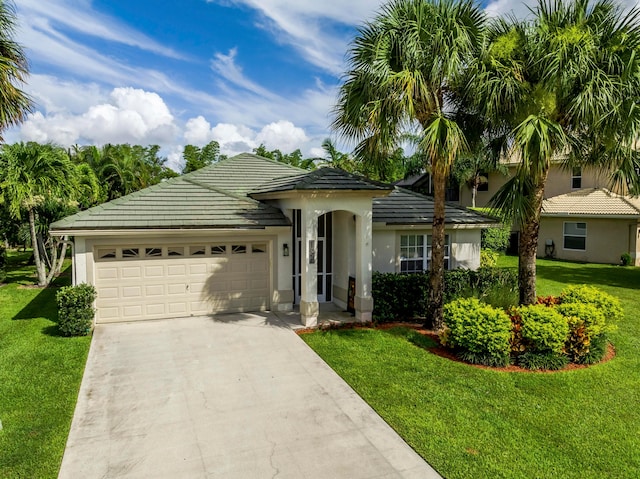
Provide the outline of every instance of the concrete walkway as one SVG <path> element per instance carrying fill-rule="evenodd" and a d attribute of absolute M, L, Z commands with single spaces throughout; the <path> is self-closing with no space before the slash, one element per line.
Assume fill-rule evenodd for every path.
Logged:
<path fill-rule="evenodd" d="M 233 315 L 100 325 L 96 328 L 59 478 L 191 478 L 323 478 L 439 478 L 438 474 L 413 451 L 391 428 L 292 331 L 287 319 L 267 313 Z"/>

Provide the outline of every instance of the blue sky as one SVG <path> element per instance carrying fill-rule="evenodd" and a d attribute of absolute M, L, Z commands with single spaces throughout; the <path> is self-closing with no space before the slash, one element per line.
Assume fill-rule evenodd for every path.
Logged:
<path fill-rule="evenodd" d="M 117 143 L 160 144 L 173 167 L 179 169 L 180 153 L 185 144 L 203 145 L 212 140 L 219 141 L 223 153 L 232 154 L 250 150 L 260 144 L 287 152 L 300 148 L 306 155 L 321 155 L 320 143 L 330 135 L 330 114 L 344 68 L 345 51 L 359 24 L 371 17 L 383 2 L 371 0 L 15 0 L 20 24 L 17 39 L 25 48 L 31 64 L 31 76 L 25 88 L 37 102 L 36 110 L 24 124 L 5 133 L 6 141 L 52 141 L 64 145 Z M 523 3 L 498 0 L 485 2 L 490 15 L 512 10 L 519 16 L 527 11 Z M 626 0 L 627 5 L 637 5 L 639 0 Z"/>

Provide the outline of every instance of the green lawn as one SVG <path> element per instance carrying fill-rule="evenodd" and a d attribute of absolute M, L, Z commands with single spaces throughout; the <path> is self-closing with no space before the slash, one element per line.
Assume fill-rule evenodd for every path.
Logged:
<path fill-rule="evenodd" d="M 386 331 L 362 330 L 339 330 L 303 335 L 303 339 L 333 368 L 420 454 L 445 477 L 450 478 L 640 478 L 640 268 L 630 268 L 540 260 L 538 264 L 538 294 L 558 294 L 566 283 L 591 284 L 621 298 L 627 317 L 610 336 L 618 352 L 615 360 L 586 369 L 551 374 L 537 373 L 508 373 L 479 369 L 439 357 L 415 346 L 406 337 L 412 333 L 402 327 Z M 516 258 L 501 258 L 501 265 L 516 266 Z"/>
<path fill-rule="evenodd" d="M 55 299 L 56 288 L 38 289 L 20 289 L 19 285 L 34 284 L 33 267 L 23 265 L 30 255 L 10 253 L 7 285 L 0 288 L 0 419 L 2 426 L 0 433 L 0 478 L 57 478 L 91 338 L 67 338 L 59 336 L 55 322 L 57 314 Z M 69 284 L 70 268 L 59 279 L 56 285 Z"/>

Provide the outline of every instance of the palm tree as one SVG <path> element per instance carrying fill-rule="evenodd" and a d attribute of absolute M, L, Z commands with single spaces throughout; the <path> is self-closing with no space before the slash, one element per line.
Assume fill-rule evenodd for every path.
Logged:
<path fill-rule="evenodd" d="M 50 199 L 72 200 L 76 191 L 76 183 L 75 170 L 64 148 L 51 144 L 41 145 L 33 142 L 2 145 L 0 152 L 0 170 L 5 174 L 0 183 L 0 192 L 4 201 L 8 206 L 10 214 L 18 220 L 26 210 L 39 285 L 44 287 L 48 285 L 56 271 L 57 261 L 52 262 L 49 276 L 46 272 L 46 268 L 36 230 L 37 209 Z"/>
<path fill-rule="evenodd" d="M 0 140 L 2 140 L 1 132 L 8 127 L 15 125 L 23 121 L 28 113 L 32 111 L 33 105 L 31 99 L 17 86 L 21 83 L 25 83 L 28 74 L 28 62 L 21 46 L 13 40 L 16 24 L 16 14 L 13 5 L 6 1 L 0 1 Z"/>
<path fill-rule="evenodd" d="M 429 302 L 429 313 L 435 329 L 442 329 L 445 229 L 445 184 L 450 167 L 459 154 L 467 149 L 465 135 L 454 119 L 451 93 L 466 66 L 476 54 L 485 18 L 481 10 L 469 0 L 394 0 L 384 6 L 373 21 L 364 25 L 353 42 L 348 55 L 349 68 L 345 82 L 340 90 L 333 126 L 345 137 L 359 141 L 355 154 L 376 161 L 389 157 L 399 144 L 404 132 L 416 128 L 420 139 L 418 149 L 422 156 L 425 171 L 431 171 L 434 183 L 434 210 Z"/>
<path fill-rule="evenodd" d="M 463 88 L 481 116 L 488 120 L 487 126 L 491 132 L 505 135 L 511 157 L 519 160 L 516 173 L 493 198 L 493 205 L 513 217 L 519 226 L 519 283 L 521 304 L 531 304 L 536 301 L 535 262 L 538 243 L 539 225 L 545 183 L 552 160 L 564 162 L 567 167 L 592 164 L 602 166 L 615 173 L 614 180 L 627 182 L 632 189 L 637 178 L 633 171 L 638 164 L 637 142 L 640 124 L 640 34 L 639 13 L 637 8 L 625 13 L 610 0 L 598 0 L 591 4 L 586 0 L 540 0 L 531 21 L 521 22 L 514 19 L 499 20 L 489 28 L 481 57 L 469 69 L 469 83 Z"/>

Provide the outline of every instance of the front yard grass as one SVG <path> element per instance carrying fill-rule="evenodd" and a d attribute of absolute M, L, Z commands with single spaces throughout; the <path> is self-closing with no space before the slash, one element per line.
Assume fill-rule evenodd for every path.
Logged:
<path fill-rule="evenodd" d="M 449 479 L 486 477 L 497 478 L 640 478 L 640 327 L 640 268 L 568 263 L 558 261 L 538 260 L 538 295 L 558 294 L 566 284 L 590 284 L 620 298 L 627 317 L 610 336 L 618 354 L 612 361 L 579 370 L 551 373 L 508 373 L 476 368 L 437 356 L 417 347 L 408 340 L 411 331 L 405 328 L 393 328 L 389 330 L 337 330 L 303 335 L 303 339 L 335 370 L 423 457 L 441 474 Z M 506 257 L 500 260 L 502 266 L 515 266 L 518 259 Z"/>
<path fill-rule="evenodd" d="M 57 315 L 55 296 L 57 288 L 37 289 L 23 289 L 18 286 L 34 284 L 33 267 L 24 265 L 31 254 L 18 254 L 10 251 L 7 284 L 0 288 L 0 419 L 2 426 L 0 433 L 0 478 L 57 478 L 90 343 L 90 337 L 68 338 L 59 336 L 55 322 Z M 69 268 L 56 282 L 56 286 L 70 284 Z"/>

